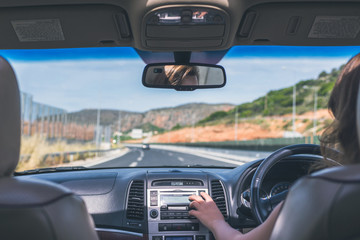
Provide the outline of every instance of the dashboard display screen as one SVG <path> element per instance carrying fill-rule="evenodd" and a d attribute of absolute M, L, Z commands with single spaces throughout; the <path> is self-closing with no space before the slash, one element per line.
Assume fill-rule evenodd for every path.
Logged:
<path fill-rule="evenodd" d="M 188 205 L 190 203 L 189 199 L 188 199 L 190 195 L 183 195 L 178 194 L 174 195 L 161 195 L 160 198 L 161 205 Z"/>
<path fill-rule="evenodd" d="M 181 181 L 172 181 L 171 184 L 171 186 L 182 186 L 185 184 Z"/>

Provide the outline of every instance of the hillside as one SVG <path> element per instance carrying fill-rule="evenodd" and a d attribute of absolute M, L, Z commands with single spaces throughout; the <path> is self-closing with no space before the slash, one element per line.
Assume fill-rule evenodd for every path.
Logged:
<path fill-rule="evenodd" d="M 218 111 L 199 121 L 197 125 L 201 126 L 234 123 L 234 117 L 236 109 L 238 113 L 238 118 L 253 118 L 257 117 L 280 116 L 292 113 L 293 95 L 293 86 L 281 89 L 270 91 L 264 96 L 258 98 L 251 102 L 241 104 L 229 111 Z M 297 83 L 296 86 L 296 114 L 302 114 L 306 112 L 313 111 L 314 107 L 314 93 L 317 92 L 317 109 L 323 109 L 327 108 L 328 98 L 343 66 L 338 69 L 334 69 L 329 73 L 323 72 L 315 79 L 304 80 Z"/>
<path fill-rule="evenodd" d="M 163 143 L 192 142 L 211 142 L 234 141 L 235 139 L 240 140 L 238 141 L 268 138 L 282 138 L 285 131 L 292 131 L 292 120 L 291 115 L 285 115 L 283 116 L 277 116 L 259 117 L 252 119 L 239 119 L 237 131 L 234 128 L 234 124 L 225 124 L 221 123 L 214 125 L 204 125 L 202 126 L 198 125 L 194 128 L 186 127 L 154 136 L 149 139 L 149 142 Z M 304 136 L 313 136 L 313 120 L 309 120 L 314 116 L 312 111 L 297 116 L 296 121 L 296 131 L 300 133 Z M 326 108 L 317 111 L 317 134 L 320 135 L 324 129 L 331 121 L 331 117 Z M 143 140 L 139 140 L 136 142 L 140 142 Z M 237 133 L 236 138 L 235 137 L 235 133 Z"/>
<path fill-rule="evenodd" d="M 247 140 L 266 138 L 279 138 L 283 137 L 285 133 L 292 131 L 292 116 L 293 86 L 281 89 L 269 91 L 266 95 L 258 98 L 251 102 L 241 104 L 228 111 L 218 111 L 213 113 L 197 122 L 194 127 L 188 126 L 177 126 L 171 131 L 161 134 L 153 136 L 149 141 L 162 143 L 173 142 L 201 142 L 222 141 Z M 296 119 L 295 124 L 297 132 L 304 136 L 312 136 L 315 130 L 317 135 L 321 134 L 325 128 L 332 120 L 327 108 L 327 102 L 333 87 L 343 66 L 338 69 L 334 69 L 329 73 L 323 72 L 315 79 L 304 80 L 296 83 Z M 316 112 L 317 124 L 316 129 L 314 129 L 314 101 L 315 91 L 317 94 L 317 114 Z M 236 109 L 238 113 L 238 121 L 237 130 L 235 131 L 235 123 Z"/>
<path fill-rule="evenodd" d="M 153 109 L 143 113 L 138 112 L 134 112 L 104 109 L 101 110 L 101 118 L 100 125 L 109 125 L 118 126 L 119 122 L 119 115 L 120 113 L 121 125 L 121 129 L 123 132 L 127 132 L 134 128 L 141 128 L 145 131 L 156 131 L 161 132 L 165 130 L 169 130 L 176 126 L 181 126 L 190 125 L 197 122 L 218 111 L 230 111 L 234 106 L 230 104 L 216 104 L 192 103 L 173 107 L 175 108 L 167 108 Z M 68 114 L 68 121 L 84 124 L 95 124 L 97 120 L 97 109 L 86 109 L 81 111 Z"/>

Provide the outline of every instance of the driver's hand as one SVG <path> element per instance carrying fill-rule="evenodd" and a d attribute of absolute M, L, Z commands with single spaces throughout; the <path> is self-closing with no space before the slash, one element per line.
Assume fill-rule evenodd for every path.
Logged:
<path fill-rule="evenodd" d="M 201 196 L 193 195 L 189 196 L 189 200 L 193 201 L 189 204 L 190 208 L 194 208 L 196 210 L 190 210 L 189 213 L 190 215 L 194 216 L 200 220 L 210 231 L 213 231 L 215 227 L 218 223 L 223 222 L 225 221 L 223 216 L 222 214 L 211 197 L 206 193 L 204 192 L 200 192 Z"/>

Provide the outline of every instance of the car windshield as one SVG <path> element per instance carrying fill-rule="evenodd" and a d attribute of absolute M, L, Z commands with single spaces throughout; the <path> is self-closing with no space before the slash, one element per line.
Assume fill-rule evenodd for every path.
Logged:
<path fill-rule="evenodd" d="M 306 47 L 274 46 L 237 46 L 229 50 L 219 64 L 225 68 L 228 83 L 221 89 L 200 89 L 193 91 L 176 91 L 172 89 L 145 88 L 142 84 L 142 71 L 146 65 L 133 48 L 99 48 L 32 50 L 1 50 L 0 54 L 9 60 L 15 71 L 19 84 L 21 95 L 21 124 L 22 132 L 20 160 L 16 172 L 40 168 L 65 167 L 107 168 L 116 167 L 162 167 L 166 166 L 187 167 L 235 167 L 250 161 L 265 157 L 273 150 L 286 145 L 300 143 L 319 143 L 319 136 L 332 119 L 326 108 L 329 95 L 343 65 L 352 56 L 360 51 L 360 47 Z"/>

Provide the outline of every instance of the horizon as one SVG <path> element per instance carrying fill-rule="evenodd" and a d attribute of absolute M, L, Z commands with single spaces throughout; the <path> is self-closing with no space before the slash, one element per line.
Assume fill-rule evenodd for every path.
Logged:
<path fill-rule="evenodd" d="M 143 112 L 138 112 L 125 110 L 119 109 L 112 109 L 104 108 L 99 110 L 104 111 L 113 111 L 128 112 L 142 114 L 151 111 L 164 110 L 169 109 L 180 108 L 181 106 L 190 105 L 202 104 L 209 105 L 225 105 L 236 106 L 235 104 L 225 103 L 212 103 L 194 102 L 191 102 L 187 103 L 171 107 L 157 108 L 147 110 Z M 78 111 L 70 112 L 68 112 L 68 114 L 77 113 L 83 111 L 88 111 L 88 110 L 92 111 L 96 111 L 99 109 L 95 108 L 85 108 L 87 109 L 82 109 Z"/>
<path fill-rule="evenodd" d="M 227 86 L 217 89 L 200 89 L 190 92 L 180 92 L 170 89 L 153 89 L 142 86 L 141 79 L 142 70 L 145 65 L 133 48 L 62 49 L 40 50 L 0 50 L 0 54 L 9 60 L 14 69 L 19 81 L 20 90 L 33 95 L 34 101 L 65 109 L 69 112 L 76 112 L 86 109 L 97 109 L 134 112 L 141 113 L 158 109 L 175 108 L 179 106 L 194 103 L 238 105 L 252 101 L 264 95 L 268 92 L 291 86 L 300 81 L 317 78 L 322 71 L 329 73 L 334 68 L 338 69 L 341 65 L 346 63 L 351 56 L 360 51 L 360 47 L 291 47 L 269 46 L 239 46 L 231 48 L 218 65 L 223 65 L 227 74 Z M 121 87 L 126 83 L 126 88 Z"/>

